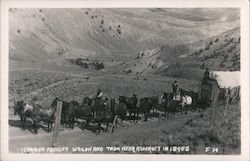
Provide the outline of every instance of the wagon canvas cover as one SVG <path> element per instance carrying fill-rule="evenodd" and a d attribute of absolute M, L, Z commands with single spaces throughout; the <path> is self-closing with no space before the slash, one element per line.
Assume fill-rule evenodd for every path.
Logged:
<path fill-rule="evenodd" d="M 211 79 L 215 79 L 217 82 L 220 88 L 229 89 L 231 89 L 235 87 L 239 87 L 240 85 L 240 71 L 211 71 L 210 73 L 210 77 Z"/>

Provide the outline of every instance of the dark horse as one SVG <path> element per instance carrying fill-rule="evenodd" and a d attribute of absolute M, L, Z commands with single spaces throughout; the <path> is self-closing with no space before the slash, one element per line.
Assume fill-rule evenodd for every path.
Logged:
<path fill-rule="evenodd" d="M 57 97 L 52 101 L 51 107 L 56 107 L 57 103 L 57 101 L 61 101 L 62 103 L 62 107 L 61 120 L 61 124 L 66 126 L 67 128 L 68 126 L 73 129 L 74 128 L 75 120 L 75 110 L 79 105 L 80 104 L 76 101 L 72 101 L 68 102 L 62 100 Z"/>
<path fill-rule="evenodd" d="M 173 100 L 173 93 L 168 93 L 164 92 L 166 93 L 162 93 L 160 99 L 160 106 L 162 111 L 164 111 L 165 117 L 170 118 L 170 117 L 174 117 L 175 114 L 177 110 L 176 108 L 179 106 L 179 102 L 175 100 Z"/>
<path fill-rule="evenodd" d="M 138 121 L 139 115 L 139 107 L 137 107 L 137 99 L 134 97 L 128 98 L 130 97 L 123 96 L 119 96 L 119 104 L 122 103 L 124 103 L 126 106 L 129 113 L 129 115 L 130 119 L 133 113 L 133 119 L 134 123 L 136 121 Z"/>
<path fill-rule="evenodd" d="M 155 112 L 158 108 L 158 97 L 144 97 L 146 98 L 141 98 L 140 101 L 140 109 L 142 113 L 143 111 L 144 115 L 144 121 L 147 121 L 148 116 L 151 116 L 150 111 L 153 110 L 153 114 L 154 116 Z"/>
<path fill-rule="evenodd" d="M 51 128 L 54 120 L 55 108 L 49 109 L 43 109 L 40 105 L 36 104 L 33 106 L 30 105 L 25 103 L 24 101 L 18 101 L 14 106 L 14 115 L 18 114 L 21 120 L 22 127 L 23 129 L 27 118 L 30 118 L 32 122 L 32 126 L 34 130 L 34 133 L 37 133 L 38 125 L 39 122 L 42 121 L 46 123 L 47 123 L 47 126 L 49 132 Z"/>
<path fill-rule="evenodd" d="M 92 116 L 91 120 L 93 123 L 97 123 L 98 127 L 98 134 L 100 133 L 101 129 L 101 124 L 105 124 L 106 126 L 106 130 L 105 128 L 106 132 L 108 128 L 110 123 L 112 123 L 112 116 L 108 102 L 108 99 L 104 100 L 101 98 L 95 97 L 92 99 L 92 103 L 91 107 L 92 111 Z"/>
<path fill-rule="evenodd" d="M 92 128 L 90 124 L 90 123 L 94 124 L 98 124 L 97 125 L 98 130 L 96 130 L 98 135 L 101 131 L 101 125 L 104 124 L 106 125 L 106 130 L 108 129 L 109 125 L 112 121 L 111 120 L 111 116 L 108 104 L 108 102 L 106 102 L 102 99 L 97 97 L 92 98 L 86 97 L 85 96 L 80 106 L 75 106 L 74 110 L 75 112 L 75 118 L 77 123 L 78 121 L 76 120 L 81 119 L 86 121 L 84 128 Z M 80 123 L 81 127 L 83 127 L 83 122 Z"/>

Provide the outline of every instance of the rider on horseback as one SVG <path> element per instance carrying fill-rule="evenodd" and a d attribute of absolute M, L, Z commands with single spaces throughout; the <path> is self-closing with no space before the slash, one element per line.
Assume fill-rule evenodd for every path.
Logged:
<path fill-rule="evenodd" d="M 132 98 L 131 96 L 132 103 L 135 107 L 136 106 L 138 101 L 136 93 L 135 95 L 134 93 Z"/>
<path fill-rule="evenodd" d="M 172 83 L 173 94 L 174 98 L 178 93 L 178 85 L 177 81 L 174 81 L 173 85 Z"/>
<path fill-rule="evenodd" d="M 97 98 L 101 99 L 103 95 L 103 94 L 102 90 L 98 88 L 98 90 L 96 96 Z"/>

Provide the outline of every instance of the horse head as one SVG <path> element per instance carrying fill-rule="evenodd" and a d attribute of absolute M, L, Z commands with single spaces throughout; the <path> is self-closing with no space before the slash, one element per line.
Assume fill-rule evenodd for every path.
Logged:
<path fill-rule="evenodd" d="M 52 107 L 56 107 L 57 103 L 57 101 L 60 99 L 57 97 L 52 101 L 51 106 Z"/>
<path fill-rule="evenodd" d="M 19 113 L 24 110 L 24 101 L 23 100 L 21 101 L 16 102 L 18 103 L 14 102 L 14 115 L 18 114 Z"/>

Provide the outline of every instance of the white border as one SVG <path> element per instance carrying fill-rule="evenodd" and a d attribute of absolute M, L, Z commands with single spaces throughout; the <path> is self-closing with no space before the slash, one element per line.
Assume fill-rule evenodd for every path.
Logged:
<path fill-rule="evenodd" d="M 38 160 L 36 161 L 45 160 L 90 160 L 167 160 L 193 160 L 197 161 L 214 160 L 216 161 L 221 160 L 225 161 L 230 160 L 238 161 L 243 160 L 249 160 L 249 85 L 249 2 L 246 0 L 205 0 L 171 0 L 156 0 L 144 1 L 140 0 L 128 1 L 122 0 L 116 1 L 112 0 L 74 1 L 38 1 L 40 0 L 32 1 L 12 1 L 1 1 L 1 69 L 1 135 L 1 160 Z M 204 8 L 234 7 L 241 8 L 241 81 L 242 85 L 241 90 L 241 132 L 241 155 L 148 155 L 150 154 L 140 155 L 132 154 L 134 155 L 102 154 L 91 155 L 87 154 L 14 154 L 8 153 L 8 85 L 8 12 L 9 7 L 32 8 L 109 8 L 113 7 L 118 8 L 149 8 L 153 7 L 162 8 L 193 8 L 197 7 Z"/>

